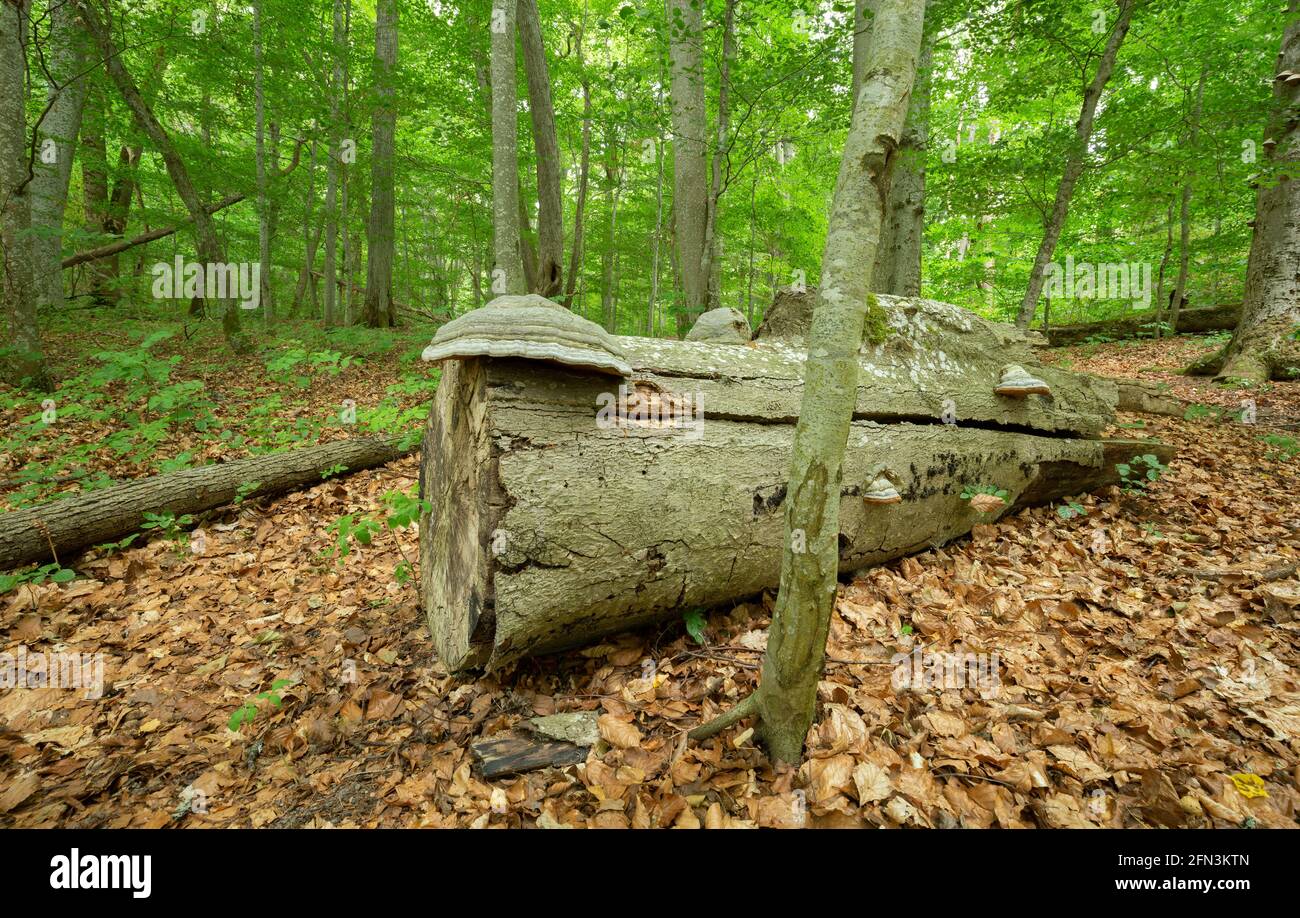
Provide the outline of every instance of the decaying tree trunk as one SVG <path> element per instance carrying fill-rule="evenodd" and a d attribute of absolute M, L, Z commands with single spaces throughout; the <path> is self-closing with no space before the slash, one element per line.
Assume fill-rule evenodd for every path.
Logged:
<path fill-rule="evenodd" d="M 785 494 L 806 349 L 796 339 L 765 336 L 750 346 L 628 337 L 618 338 L 634 369 L 634 392 L 676 407 L 675 421 L 598 424 L 599 407 L 617 396 L 618 382 L 527 361 L 446 362 L 424 437 L 420 492 L 433 506 L 421 523 L 421 593 L 440 659 L 453 669 L 503 665 L 523 657 L 579 644 L 597 636 L 680 615 L 683 608 L 722 603 L 775 587 L 781 564 Z M 839 565 L 844 572 L 944 543 L 987 521 L 959 497 L 965 485 L 998 485 L 1015 508 L 1087 491 L 1115 481 L 1114 462 L 1156 449 L 1151 444 L 1109 446 L 1096 438 L 1113 419 L 1116 387 L 1106 380 L 1038 365 L 1020 333 L 946 304 L 880 296 L 892 332 L 884 345 L 864 348 L 843 476 Z M 1052 386 L 1053 398 L 1010 399 L 992 392 L 1005 362 L 1020 363 Z M 891 506 L 867 506 L 859 495 L 881 472 L 891 477 L 905 501 Z"/>
<path fill-rule="evenodd" d="M 342 475 L 389 462 L 403 455 L 395 441 L 375 438 L 355 438 L 163 474 L 119 484 L 41 505 L 0 515 L 0 571 L 56 556 L 65 563 L 78 550 L 119 538 L 140 528 L 145 513 L 193 514 L 231 503 L 246 486 L 255 485 L 244 496 L 248 498 L 264 497 L 320 483 L 325 472 L 343 467 Z"/>
<path fill-rule="evenodd" d="M 1089 337 L 1102 335 L 1117 339 L 1152 332 L 1162 317 L 1157 309 L 1137 312 L 1116 319 L 1050 327 L 1043 332 L 1051 346 L 1056 347 L 1082 343 Z M 1175 332 L 1185 334 L 1229 330 L 1235 328 L 1241 315 L 1242 304 L 1234 303 L 1188 309 L 1179 312 Z"/>

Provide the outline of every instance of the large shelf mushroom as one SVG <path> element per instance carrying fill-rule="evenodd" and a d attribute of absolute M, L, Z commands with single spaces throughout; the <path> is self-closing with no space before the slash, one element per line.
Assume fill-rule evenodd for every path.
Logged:
<path fill-rule="evenodd" d="M 632 371 L 624 353 L 602 327 L 539 295 L 502 295 L 482 307 L 457 318 L 438 329 L 431 343 L 421 355 L 426 362 L 472 357 L 515 358 L 543 361 L 623 377 L 630 376 Z"/>

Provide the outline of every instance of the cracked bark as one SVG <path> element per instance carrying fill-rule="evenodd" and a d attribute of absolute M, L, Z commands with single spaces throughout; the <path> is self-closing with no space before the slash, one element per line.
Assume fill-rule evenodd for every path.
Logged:
<path fill-rule="evenodd" d="M 505 666 L 523 657 L 582 644 L 609 633 L 680 616 L 682 608 L 727 603 L 777 586 L 788 473 L 803 394 L 804 347 L 788 340 L 763 337 L 752 347 L 627 337 L 618 339 L 634 367 L 634 384 L 700 400 L 705 412 L 701 438 L 636 425 L 603 430 L 596 425 L 597 397 L 616 390 L 619 382 L 530 361 L 448 361 L 425 430 L 420 489 L 434 510 L 421 521 L 421 595 L 439 657 L 452 669 Z M 943 544 L 983 521 L 959 496 L 965 484 L 997 482 L 1019 504 L 1044 502 L 1113 481 L 1114 469 L 1098 436 L 1112 420 L 1117 391 L 1108 381 L 1036 364 L 1032 348 L 1018 332 L 943 303 L 880 296 L 893 331 L 886 343 L 862 349 L 840 497 L 838 570 L 845 572 Z M 996 397 L 992 388 L 1005 361 L 1020 362 L 1052 385 L 1054 400 Z M 862 504 L 861 489 L 886 468 L 907 500 L 890 508 Z M 941 422 L 948 400 L 956 404 L 957 425 Z"/>

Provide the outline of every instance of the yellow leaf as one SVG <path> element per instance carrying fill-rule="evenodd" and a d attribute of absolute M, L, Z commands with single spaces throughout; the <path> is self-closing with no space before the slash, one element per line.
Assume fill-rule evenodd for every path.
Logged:
<path fill-rule="evenodd" d="M 1246 798 L 1252 798 L 1269 797 L 1262 779 L 1257 775 L 1247 773 L 1231 774 L 1229 777 L 1238 791 Z"/>

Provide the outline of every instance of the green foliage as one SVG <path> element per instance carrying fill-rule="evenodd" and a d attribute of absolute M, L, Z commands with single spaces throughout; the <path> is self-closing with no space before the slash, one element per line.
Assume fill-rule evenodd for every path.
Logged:
<path fill-rule="evenodd" d="M 1260 438 L 1263 442 L 1271 448 L 1266 454 L 1266 459 L 1277 462 L 1288 462 L 1293 458 L 1300 454 L 1300 445 L 1295 438 L 1283 435 L 1269 434 Z"/>
<path fill-rule="evenodd" d="M 273 682 L 270 690 L 258 693 L 253 698 L 242 703 L 232 714 L 228 722 L 228 728 L 232 731 L 237 732 L 246 724 L 251 725 L 259 711 L 256 701 L 261 700 L 269 701 L 273 706 L 278 707 L 282 704 L 281 690 L 294 685 L 294 680 L 286 679 L 278 679 Z"/>
<path fill-rule="evenodd" d="M 141 530 L 148 532 L 152 531 L 171 541 L 176 542 L 182 541 L 185 537 L 184 527 L 192 525 L 196 519 L 190 514 L 185 514 L 178 518 L 171 512 L 158 513 L 144 512 Z"/>
<path fill-rule="evenodd" d="M 986 494 L 998 497 L 1005 501 L 1009 497 L 1009 492 L 994 485 L 966 485 L 963 489 L 960 495 L 960 499 L 965 500 L 969 500 L 974 496 L 980 494 Z"/>
<path fill-rule="evenodd" d="M 1081 517 L 1087 515 L 1087 509 L 1079 502 L 1072 500 L 1066 500 L 1057 506 L 1056 511 L 1059 517 L 1064 520 Z"/>
<path fill-rule="evenodd" d="M 67 583 L 76 577 L 75 571 L 62 567 L 57 563 L 50 563 L 16 573 L 0 574 L 0 595 L 15 590 L 22 584 L 39 585 L 48 580 L 55 583 Z"/>
<path fill-rule="evenodd" d="M 275 380 L 283 384 L 291 383 L 305 389 L 309 387 L 315 374 L 322 373 L 328 376 L 336 376 L 342 371 L 355 363 L 359 363 L 361 359 L 351 356 L 344 356 L 341 352 L 328 350 L 310 352 L 302 347 L 292 347 L 273 356 L 266 363 L 267 373 Z"/>
<path fill-rule="evenodd" d="M 683 615 L 683 621 L 688 634 L 698 645 L 706 645 L 705 631 L 707 623 L 703 608 L 694 608 L 686 611 Z"/>
<path fill-rule="evenodd" d="M 1126 493 L 1138 493 L 1144 491 L 1168 470 L 1155 454 L 1143 454 L 1131 458 L 1128 463 L 1116 463 L 1116 469 L 1120 477 L 1122 490 Z"/>

